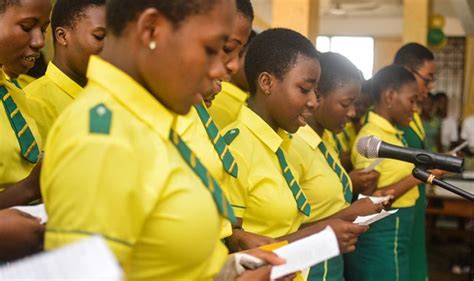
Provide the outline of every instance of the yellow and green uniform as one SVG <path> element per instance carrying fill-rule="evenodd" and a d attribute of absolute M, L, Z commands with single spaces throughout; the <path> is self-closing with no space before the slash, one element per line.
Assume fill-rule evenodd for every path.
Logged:
<path fill-rule="evenodd" d="M 5 187 L 17 182 L 27 177 L 37 162 L 42 146 L 42 141 L 35 122 L 31 115 L 30 109 L 23 91 L 10 81 L 6 77 L 0 68 L 0 129 L 1 133 L 0 152 L 0 191 L 4 190 Z"/>
<path fill-rule="evenodd" d="M 283 153 L 281 149 L 282 139 L 268 124 L 249 108 L 243 106 L 236 121 L 224 129 L 225 137 L 228 141 L 232 152 L 239 166 L 239 174 L 237 180 L 228 184 L 230 200 L 237 217 L 242 218 L 245 231 L 274 238 L 289 234 L 298 230 L 302 223 L 305 216 L 303 210 L 309 215 L 309 207 L 302 191 L 298 194 L 298 204 L 293 194 L 296 189 L 290 189 L 289 184 L 294 187 L 297 182 L 297 176 L 285 161 Z M 288 179 L 293 178 L 288 184 Z M 285 169 L 285 175 L 282 174 Z"/>
<path fill-rule="evenodd" d="M 20 74 L 16 80 L 17 80 L 19 84 L 23 89 L 36 80 L 37 79 L 33 77 L 25 74 Z"/>
<path fill-rule="evenodd" d="M 127 280 L 162 280 L 171 279 L 194 280 L 211 280 L 226 259 L 227 251 L 219 238 L 224 216 L 234 219 L 231 209 L 217 183 L 185 143 L 181 140 L 172 126 L 177 117 L 154 98 L 150 93 L 124 72 L 97 57 L 92 57 L 89 64 L 88 75 L 89 82 L 82 97 L 65 110 L 51 129 L 46 146 L 47 152 L 42 169 L 41 186 L 43 197 L 49 217 L 45 238 L 45 249 L 53 249 L 94 234 L 102 235 L 125 270 Z"/>
<path fill-rule="evenodd" d="M 17 78 L 13 79 L 12 79 L 7 75 L 9 74 L 4 73 L 6 79 L 12 82 L 18 87 L 22 89 L 23 89 L 36 80 L 37 79 L 26 74 L 20 74 Z"/>
<path fill-rule="evenodd" d="M 352 188 L 350 179 L 340 162 L 337 154 L 333 147 L 326 143 L 309 125 L 300 128 L 291 138 L 285 139 L 284 148 L 289 162 L 295 170 L 300 176 L 299 182 L 301 187 L 306 195 L 311 207 L 311 215 L 304 220 L 304 223 L 319 221 L 332 215 L 350 206 L 352 198 Z M 344 268 L 342 255 L 311 268 L 308 280 L 322 280 L 327 281 L 344 280 L 343 274 Z"/>
<path fill-rule="evenodd" d="M 221 188 L 228 194 L 227 187 L 223 184 L 225 181 L 225 177 L 231 177 L 236 178 L 238 174 L 238 166 L 233 157 L 224 139 L 221 135 L 209 114 L 205 105 L 200 104 L 193 107 L 187 115 L 179 116 L 177 122 L 176 131 L 181 137 L 196 154 L 196 155 L 203 163 L 214 178 L 221 184 Z M 232 235 L 232 229 L 229 221 L 225 221 L 221 235 L 221 239 Z M 227 179 L 230 181 L 233 179 Z"/>
<path fill-rule="evenodd" d="M 27 86 L 24 90 L 27 95 L 28 102 L 31 108 L 32 114 L 36 121 L 42 138 L 45 140 L 48 133 L 52 125 L 62 111 L 74 101 L 79 95 L 82 90 L 82 87 L 70 78 L 51 62 L 50 62 L 46 71 L 45 75 Z"/>
<path fill-rule="evenodd" d="M 348 122 L 345 127 L 341 132 L 341 133 L 337 134 L 337 138 L 341 144 L 342 148 L 342 151 L 346 152 L 350 152 L 353 146 L 357 133 L 354 125 L 353 122 Z"/>
<path fill-rule="evenodd" d="M 410 281 L 425 281 L 427 278 L 427 259 L 426 252 L 425 229 L 426 189 L 424 184 L 419 184 L 418 188 L 420 196 L 416 202 L 414 214 L 414 219 L 413 232 L 411 240 L 410 253 Z M 418 113 L 415 113 L 409 127 L 401 127 L 401 129 L 404 133 L 404 137 L 409 147 L 419 149 L 425 149 L 426 136 L 421 117 Z"/>
<path fill-rule="evenodd" d="M 348 280 L 391 280 L 398 281 L 409 280 L 409 255 L 410 239 L 413 226 L 414 205 L 419 195 L 418 190 L 415 186 L 393 202 L 392 208 L 398 208 L 398 212 L 372 225 L 367 232 L 360 236 L 355 252 L 347 255 L 345 261 Z M 357 137 L 355 143 L 362 137 L 373 135 L 385 142 L 399 146 L 406 146 L 403 136 L 403 132 L 394 127 L 389 121 L 374 112 L 370 112 L 367 124 L 362 128 Z M 380 175 L 377 186 L 381 188 L 396 183 L 410 175 L 413 168 L 413 164 L 392 159 L 384 159 L 375 169 Z M 355 169 L 360 169 L 368 166 L 376 159 L 368 159 L 359 154 L 354 148 L 351 156 Z"/>
<path fill-rule="evenodd" d="M 246 102 L 249 96 L 249 93 L 245 92 L 235 85 L 229 82 L 222 82 L 222 89 L 220 93 L 216 95 L 215 99 L 209 109 L 209 113 L 210 113 L 217 126 L 221 129 L 227 126 L 236 120 L 242 106 L 246 106 Z"/>
<path fill-rule="evenodd" d="M 341 142 L 337 136 L 337 134 L 333 133 L 330 131 L 326 129 L 325 129 L 323 133 L 322 140 L 324 140 L 325 143 L 335 151 L 338 156 L 338 158 L 340 158 L 340 154 L 345 151 L 343 147 Z"/>

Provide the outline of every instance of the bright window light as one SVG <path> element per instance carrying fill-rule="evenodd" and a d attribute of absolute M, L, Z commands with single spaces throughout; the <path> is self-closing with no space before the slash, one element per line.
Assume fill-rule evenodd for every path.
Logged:
<path fill-rule="evenodd" d="M 374 55 L 374 41 L 372 37 L 335 36 L 329 37 L 327 36 L 318 36 L 316 46 L 319 52 L 326 52 L 328 51 L 340 53 L 349 59 L 355 66 L 361 70 L 365 79 L 372 78 Z"/>
<path fill-rule="evenodd" d="M 329 52 L 330 50 L 330 45 L 331 45 L 330 41 L 330 37 L 324 36 L 319 36 L 317 37 L 316 46 L 317 50 L 321 52 Z"/>

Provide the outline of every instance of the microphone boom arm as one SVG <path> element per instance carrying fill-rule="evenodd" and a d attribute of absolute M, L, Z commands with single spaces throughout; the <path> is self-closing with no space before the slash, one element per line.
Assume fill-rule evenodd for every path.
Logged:
<path fill-rule="evenodd" d="M 412 172 L 412 175 L 419 180 L 429 184 L 433 184 L 445 189 L 458 195 L 468 200 L 473 201 L 474 201 L 474 194 L 468 192 L 455 186 L 441 180 L 437 178 L 433 175 L 426 171 L 418 167 L 415 167 Z"/>

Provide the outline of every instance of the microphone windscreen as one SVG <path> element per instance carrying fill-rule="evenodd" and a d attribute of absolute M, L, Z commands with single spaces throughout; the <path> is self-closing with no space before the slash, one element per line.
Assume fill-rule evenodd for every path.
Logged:
<path fill-rule="evenodd" d="M 377 137 L 373 136 L 365 136 L 367 137 L 362 137 L 357 143 L 357 152 L 367 158 L 378 158 L 378 149 L 381 143 L 381 142 Z"/>

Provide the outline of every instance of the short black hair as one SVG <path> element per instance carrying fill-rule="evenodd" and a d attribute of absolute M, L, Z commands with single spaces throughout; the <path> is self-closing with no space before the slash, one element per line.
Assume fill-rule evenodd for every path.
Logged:
<path fill-rule="evenodd" d="M 236 5 L 238 13 L 242 14 L 243 15 L 251 21 L 255 20 L 254 19 L 254 12 L 253 7 L 250 0 L 236 0 Z"/>
<path fill-rule="evenodd" d="M 83 17 L 86 10 L 91 7 L 97 6 L 101 6 L 105 5 L 106 0 L 57 0 L 53 8 L 51 16 L 51 27 L 53 31 L 60 27 L 74 28 L 75 24 Z"/>
<path fill-rule="evenodd" d="M 107 0 L 106 15 L 106 23 L 108 31 L 117 36 L 121 35 L 128 23 L 136 19 L 137 16 L 143 11 L 148 8 L 154 8 L 158 10 L 173 23 L 174 27 L 178 27 L 180 23 L 188 17 L 192 15 L 200 14 L 210 10 L 218 2 L 223 0 Z"/>
<path fill-rule="evenodd" d="M 1 14 L 10 6 L 16 6 L 21 5 L 21 0 L 0 0 L 0 14 Z"/>
<path fill-rule="evenodd" d="M 344 56 L 340 54 L 331 52 L 328 52 L 320 54 L 319 59 L 321 66 L 321 76 L 319 82 L 319 89 L 318 93 L 323 96 L 327 95 L 335 89 L 339 87 L 344 86 L 346 83 L 355 81 L 358 82 L 362 82 L 363 78 L 359 69 L 348 59 Z"/>
<path fill-rule="evenodd" d="M 427 61 L 434 61 L 434 55 L 429 49 L 422 45 L 417 43 L 408 43 L 401 47 L 397 52 L 394 59 L 394 64 L 400 65 L 405 67 L 411 70 L 417 70 Z"/>
<path fill-rule="evenodd" d="M 404 67 L 399 65 L 392 64 L 381 69 L 372 77 L 371 81 L 371 88 L 372 96 L 375 102 L 379 102 L 381 97 L 383 93 L 387 90 L 393 89 L 398 91 L 402 87 L 407 84 L 412 83 L 416 83 L 416 79 L 414 75 Z"/>
<path fill-rule="evenodd" d="M 265 31 L 257 35 L 252 41 L 248 47 L 247 53 L 245 59 L 245 70 L 246 76 L 249 86 L 249 90 L 252 95 L 256 93 L 257 87 L 256 81 L 259 75 L 263 72 L 267 72 L 275 75 L 278 79 L 282 79 L 285 74 L 293 67 L 297 60 L 299 55 L 301 55 L 318 60 L 318 53 L 314 45 L 306 37 L 295 31 L 283 28 L 273 28 Z"/>

